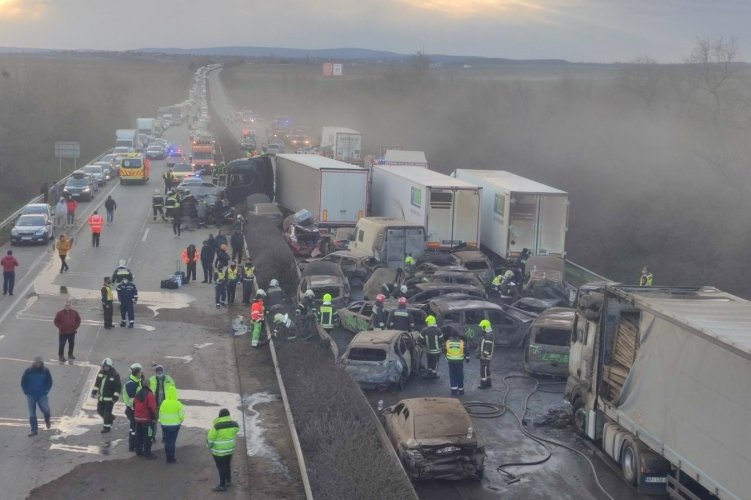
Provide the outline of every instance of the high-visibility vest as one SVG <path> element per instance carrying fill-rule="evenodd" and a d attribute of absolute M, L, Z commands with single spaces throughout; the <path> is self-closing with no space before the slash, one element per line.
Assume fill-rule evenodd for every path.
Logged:
<path fill-rule="evenodd" d="M 230 416 L 220 417 L 214 420 L 208 434 L 207 441 L 207 445 L 214 456 L 225 456 L 233 454 L 235 447 L 235 438 L 239 431 L 239 426 L 236 422 L 232 421 Z"/>
<path fill-rule="evenodd" d="M 452 339 L 447 341 L 445 345 L 446 355 L 446 359 L 449 361 L 463 361 L 465 358 L 465 348 L 463 340 L 454 340 Z"/>
<path fill-rule="evenodd" d="M 224 271 L 217 271 L 216 274 L 215 278 L 215 282 L 218 284 L 222 284 L 225 282 L 226 276 L 226 272 Z"/>
<path fill-rule="evenodd" d="M 103 287 L 106 291 L 107 302 L 108 301 L 113 301 L 114 299 L 114 294 L 113 289 L 111 284 L 108 284 Z"/>
<path fill-rule="evenodd" d="M 415 263 L 415 259 L 411 256 L 408 255 L 405 259 L 404 261 L 405 265 L 414 265 Z"/>
<path fill-rule="evenodd" d="M 332 306 L 324 304 L 320 306 L 319 310 L 320 316 L 320 322 L 321 326 L 325 329 L 333 329 L 333 315 L 334 311 Z"/>
<path fill-rule="evenodd" d="M 255 300 L 251 306 L 251 319 L 254 321 L 263 321 L 264 317 L 264 304 L 262 300 Z"/>
<path fill-rule="evenodd" d="M 484 334 L 480 342 L 478 349 L 479 358 L 483 359 L 488 360 L 492 359 L 494 352 L 494 340 L 492 332 L 489 334 Z"/>
<path fill-rule="evenodd" d="M 254 266 L 250 265 L 250 266 L 247 265 L 243 267 L 243 271 L 242 280 L 245 281 L 250 282 L 254 280 Z"/>
<path fill-rule="evenodd" d="M 493 279 L 491 283 L 492 286 L 500 286 L 501 284 L 502 276 L 500 275 L 496 275 Z"/>
<path fill-rule="evenodd" d="M 104 220 L 102 216 L 98 214 L 93 214 L 95 215 L 90 216 L 88 223 L 89 223 L 92 233 L 100 233 L 102 229 L 103 223 L 104 225 Z"/>
<path fill-rule="evenodd" d="M 191 261 L 190 257 L 189 259 L 187 248 L 182 250 L 182 259 L 185 264 L 189 264 Z M 196 248 L 192 262 L 197 262 L 200 258 L 200 251 Z"/>
<path fill-rule="evenodd" d="M 236 267 L 233 271 L 232 267 L 229 267 L 226 272 L 227 272 L 227 279 L 230 281 L 237 281 L 238 277 L 238 271 L 239 271 Z"/>
<path fill-rule="evenodd" d="M 169 426 L 179 425 L 184 421 L 185 415 L 183 404 L 177 398 L 177 389 L 173 386 L 168 386 L 166 389 L 166 399 L 161 404 L 159 408 L 159 421 L 162 425 Z"/>
<path fill-rule="evenodd" d="M 129 408 L 133 409 L 134 400 L 128 393 L 128 385 L 132 383 L 136 384 L 136 388 L 135 393 L 136 394 L 140 391 L 142 386 L 141 379 L 131 374 L 128 381 L 125 384 L 122 395 L 123 403 Z"/>

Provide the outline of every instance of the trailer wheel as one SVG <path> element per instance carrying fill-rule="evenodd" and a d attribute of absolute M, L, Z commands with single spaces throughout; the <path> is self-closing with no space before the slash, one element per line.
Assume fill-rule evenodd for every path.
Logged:
<path fill-rule="evenodd" d="M 630 437 L 623 441 L 623 446 L 621 452 L 621 459 L 620 461 L 622 474 L 627 483 L 631 485 L 636 485 L 639 476 L 640 466 L 639 450 L 636 444 Z"/>
<path fill-rule="evenodd" d="M 586 431 L 585 427 L 586 423 L 586 414 L 584 409 L 584 405 L 581 398 L 577 397 L 573 403 L 573 422 L 577 432 L 582 436 L 586 435 Z"/>

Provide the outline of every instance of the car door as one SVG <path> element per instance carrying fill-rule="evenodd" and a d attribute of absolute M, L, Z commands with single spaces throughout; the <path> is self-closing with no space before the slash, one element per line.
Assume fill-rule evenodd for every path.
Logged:
<path fill-rule="evenodd" d="M 408 377 L 410 376 L 413 370 L 413 362 L 416 361 L 414 354 L 414 348 L 412 344 L 411 340 L 408 334 L 404 333 L 399 336 L 398 343 L 399 351 L 405 362 Z"/>
<path fill-rule="evenodd" d="M 463 331 L 470 347 L 473 350 L 479 341 L 481 334 L 479 324 L 485 317 L 485 309 L 468 309 L 463 311 L 463 317 L 462 321 Z"/>
<path fill-rule="evenodd" d="M 503 311 L 493 310 L 487 310 L 487 318 L 491 323 L 494 334 L 494 339 L 495 345 L 506 346 L 510 346 L 519 345 L 523 340 L 523 336 L 526 332 L 522 331 L 518 321 Z"/>
<path fill-rule="evenodd" d="M 342 326 L 346 329 L 354 333 L 367 329 L 367 321 L 364 328 L 360 328 L 362 322 L 360 314 L 364 304 L 364 301 L 359 301 L 351 304 L 345 309 L 339 311 L 339 315 Z"/>

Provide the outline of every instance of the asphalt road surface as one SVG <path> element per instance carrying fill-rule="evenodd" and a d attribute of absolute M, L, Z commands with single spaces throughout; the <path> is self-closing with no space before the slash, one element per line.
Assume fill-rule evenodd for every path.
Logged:
<path fill-rule="evenodd" d="M 485 476 L 482 481 L 427 481 L 416 484 L 416 490 L 421 498 L 433 500 L 518 498 L 523 499 L 570 499 L 591 500 L 607 498 L 597 486 L 589 463 L 579 455 L 560 447 L 551 446 L 552 457 L 540 465 L 506 468 L 518 480 L 507 483 L 508 476 L 496 471 L 497 466 L 504 463 L 538 461 L 547 455 L 545 448 L 524 436 L 519 429 L 516 419 L 508 412 L 501 417 L 493 419 L 474 419 L 476 429 L 485 442 L 487 453 Z M 467 391 L 462 400 L 500 403 L 506 390 L 502 380 L 506 375 L 523 375 L 523 351 L 518 348 L 497 348 L 492 364 L 493 388 L 488 391 L 476 389 L 479 384 L 479 362 L 475 358 L 465 368 L 465 386 Z M 590 444 L 575 435 L 571 427 L 559 429 L 548 426 L 538 427 L 530 425 L 530 430 L 547 438 L 557 440 L 582 452 L 593 461 L 599 480 L 611 496 L 619 500 L 631 500 L 640 498 L 614 471 L 610 462 Z M 406 398 L 430 396 L 450 397 L 447 363 L 443 359 L 439 366 L 440 380 L 426 380 L 414 375 L 404 391 L 367 391 L 366 396 L 375 408 L 381 399 L 386 407 Z M 526 421 L 530 423 L 541 420 L 549 411 L 565 408 L 563 397 L 563 384 L 558 381 L 541 379 L 541 387 L 530 399 Z M 229 100 L 219 80 L 219 71 L 214 71 L 208 78 L 212 103 L 217 113 L 222 117 L 232 116 L 237 108 Z M 525 399 L 534 383 L 521 379 L 510 379 L 511 391 L 507 400 L 509 407 L 521 415 Z M 333 334 L 341 353 L 354 335 L 342 329 L 336 329 Z M 244 125 L 235 121 L 226 121 L 229 128 L 239 134 Z M 259 138 L 264 136 L 265 122 L 261 121 L 256 127 Z"/>
<path fill-rule="evenodd" d="M 14 296 L 0 298 L 0 376 L 7 382 L 0 387 L 0 481 L 2 498 L 91 498 L 95 496 L 129 499 L 137 495 L 167 498 L 208 498 L 218 478 L 210 453 L 205 447 L 206 432 L 221 407 L 228 408 L 243 431 L 233 463 L 235 475 L 229 497 L 248 498 L 251 483 L 257 498 L 296 497 L 294 459 L 273 371 L 268 370 L 267 352 L 250 351 L 248 337 L 233 337 L 230 326 L 232 317 L 245 312 L 242 306 L 216 311 L 211 286 L 197 281 L 174 291 L 159 290 L 160 281 L 175 271 L 182 249 L 190 243 L 199 245 L 215 228 L 184 232 L 180 240 L 173 237 L 170 223 L 152 222 L 150 202 L 154 189 L 162 189 L 161 176 L 166 168 L 163 161 L 154 161 L 149 184 L 121 186 L 117 179 L 101 189 L 94 201 L 80 204 L 77 226 L 67 232 L 76 240 L 68 259 L 70 271 L 60 275 L 58 254 L 50 246 L 14 247 L 14 253 L 20 262 Z M 111 357 L 124 382 L 130 363 L 141 362 L 148 377 L 159 363 L 174 377 L 186 408 L 186 420 L 178 437 L 177 465 L 165 465 L 161 442 L 153 447 L 160 460 L 140 460 L 127 450 L 128 427 L 122 403 L 116 404 L 114 429 L 110 434 L 100 434 L 101 420 L 96 413 L 96 401 L 88 396 L 100 364 L 104 357 Z M 102 278 L 112 273 L 119 259 L 126 259 L 139 289 L 135 328 L 103 329 L 100 293 Z M 40 414 L 40 435 L 30 438 L 26 400 L 20 389 L 20 377 L 35 356 L 42 356 L 55 381 L 49 396 L 53 428 L 46 430 Z M 76 336 L 75 363 L 62 365 L 57 358 L 57 331 L 51 320 L 69 297 L 84 320 Z M 85 217 L 101 205 L 109 192 L 118 204 L 113 225 L 104 227 L 99 248 L 93 248 Z M 169 128 L 164 137 L 185 148 L 190 146 L 186 127 Z M 115 302 L 115 325 L 119 323 L 119 309 Z M 246 364 L 238 371 L 237 358 Z M 247 365 L 254 361 L 253 372 Z"/>

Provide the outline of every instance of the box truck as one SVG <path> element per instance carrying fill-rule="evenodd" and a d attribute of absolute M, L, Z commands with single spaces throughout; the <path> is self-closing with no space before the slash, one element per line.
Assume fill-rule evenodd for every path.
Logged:
<path fill-rule="evenodd" d="M 305 209 L 311 212 L 316 223 L 323 228 L 354 226 L 360 218 L 367 214 L 368 198 L 368 171 L 362 168 L 318 155 L 298 154 L 278 154 L 275 159 L 276 191 L 276 201 L 280 206 L 293 213 Z"/>
<path fill-rule="evenodd" d="M 748 499 L 751 492 L 751 435 L 749 428 L 751 401 L 748 383 L 751 378 L 751 302 L 712 288 L 622 286 L 609 283 L 591 283 L 580 288 L 570 348 L 568 380 L 565 391 L 566 399 L 573 404 L 575 425 L 578 431 L 598 443 L 620 467 L 624 478 L 644 494 L 667 494 L 676 499 Z"/>
<path fill-rule="evenodd" d="M 481 206 L 482 218 L 480 237 L 484 247 L 503 259 L 518 256 L 525 247 L 534 255 L 550 255 L 565 258 L 565 246 L 568 223 L 569 204 L 567 193 L 507 171 L 487 170 L 457 169 L 451 175 L 456 178 L 464 180 L 483 187 Z"/>
<path fill-rule="evenodd" d="M 143 134 L 147 136 L 153 136 L 153 131 L 155 120 L 155 118 L 137 118 L 137 131 L 139 134 Z"/>
<path fill-rule="evenodd" d="M 357 223 L 349 245 L 350 250 L 374 258 L 380 263 L 394 269 L 404 266 L 404 260 L 409 253 L 416 259 L 423 255 L 425 248 L 425 230 L 421 224 L 411 223 L 399 218 L 389 217 L 366 217 L 360 219 Z"/>
<path fill-rule="evenodd" d="M 336 160 L 351 163 L 360 163 L 362 160 L 362 148 L 363 138 L 361 133 L 349 128 L 342 127 L 324 126 L 322 129 L 320 146 L 328 156 Z"/>
<path fill-rule="evenodd" d="M 136 139 L 136 129 L 117 129 L 116 132 L 116 141 L 115 148 L 129 148 L 131 151 L 135 149 L 136 145 L 135 143 Z"/>
<path fill-rule="evenodd" d="M 398 166 L 374 165 L 371 171 L 372 181 L 371 191 L 373 215 L 396 217 L 425 227 L 428 248 L 452 248 L 461 244 L 473 247 L 480 247 L 480 197 L 482 188 L 470 182 L 452 177 L 417 166 Z"/>

